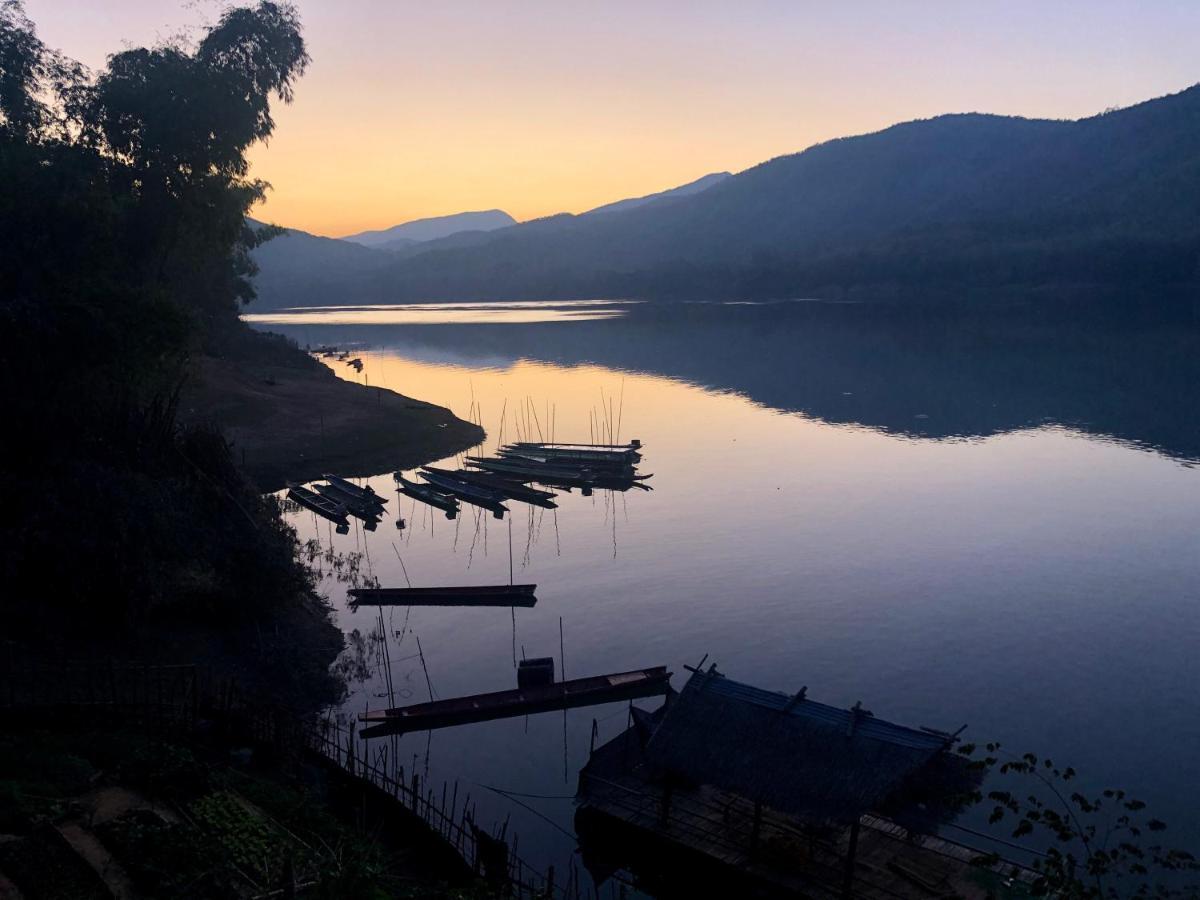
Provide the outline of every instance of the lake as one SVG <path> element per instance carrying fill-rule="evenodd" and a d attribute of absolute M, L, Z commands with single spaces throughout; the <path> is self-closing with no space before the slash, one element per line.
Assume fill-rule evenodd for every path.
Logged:
<path fill-rule="evenodd" d="M 1196 845 L 1200 774 L 1200 370 L 1196 333 L 1181 327 L 1065 329 L 1061 324 L 931 315 L 919 321 L 864 308 L 798 303 L 754 305 L 507 304 L 319 309 L 256 317 L 256 324 L 312 344 L 359 345 L 363 372 L 331 361 L 337 374 L 443 405 L 488 429 L 486 451 L 517 437 L 641 439 L 652 491 L 563 495 L 555 512 L 515 504 L 504 522 L 466 506 L 456 523 L 396 495 L 390 472 L 366 479 L 407 523 L 339 536 L 308 512 L 290 515 L 300 535 L 342 553 L 363 553 L 361 568 L 385 585 L 423 584 L 504 583 L 510 577 L 539 584 L 534 609 L 396 609 L 385 612 L 393 674 L 397 703 L 427 700 L 429 691 L 415 642 L 419 636 L 433 691 L 441 697 L 514 687 L 516 657 L 558 655 L 561 617 L 566 677 L 667 664 L 677 688 L 705 654 L 733 678 L 847 707 L 860 700 L 880 717 L 997 740 L 1075 766 L 1088 786 L 1124 786 L 1170 824 L 1172 842 Z M 400 762 L 471 792 L 482 821 L 509 821 L 526 861 L 564 868 L 572 855 L 575 775 L 587 758 L 594 719 L 603 742 L 626 726 L 626 705 L 612 705 L 405 736 L 399 743 Z M 347 609 L 343 582 L 329 576 L 322 585 L 345 632 L 373 630 L 376 611 Z M 345 713 L 388 705 L 378 667 L 354 688 Z"/>

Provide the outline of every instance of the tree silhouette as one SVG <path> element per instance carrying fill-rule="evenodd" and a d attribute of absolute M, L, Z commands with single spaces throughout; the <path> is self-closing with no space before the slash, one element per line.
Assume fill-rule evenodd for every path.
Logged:
<path fill-rule="evenodd" d="M 981 754 L 976 744 L 964 744 L 957 749 L 974 768 L 1000 776 L 1009 788 L 976 793 L 973 799 L 978 803 L 991 803 L 990 825 L 1009 821 L 1013 838 L 1030 838 L 1046 847 L 1033 866 L 1039 876 L 1036 886 L 1038 893 L 1074 900 L 1111 900 L 1134 897 L 1193 898 L 1200 896 L 1200 885 L 1188 882 L 1187 873 L 1200 872 L 1200 864 L 1191 853 L 1161 845 L 1156 836 L 1167 829 L 1165 823 L 1149 815 L 1144 802 L 1130 797 L 1124 790 L 1109 788 L 1090 796 L 1077 788 L 1076 771 L 1030 753 L 1001 760 L 1002 746 L 995 742 L 986 744 Z"/>

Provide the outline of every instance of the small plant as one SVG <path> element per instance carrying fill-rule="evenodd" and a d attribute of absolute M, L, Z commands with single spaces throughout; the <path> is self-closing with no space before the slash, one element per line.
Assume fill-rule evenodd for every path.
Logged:
<path fill-rule="evenodd" d="M 1076 771 L 1030 753 L 1000 761 L 1001 744 L 988 742 L 981 756 L 975 744 L 964 744 L 957 749 L 976 769 L 1000 775 L 1007 784 L 1016 778 L 1021 787 L 974 794 L 974 802 L 994 804 L 988 821 L 994 825 L 1006 820 L 1012 825 L 1012 838 L 1030 837 L 1047 845 L 1043 855 L 1032 865 L 1039 876 L 1034 888 L 1038 893 L 1071 900 L 1115 900 L 1119 898 L 1200 898 L 1200 885 L 1191 882 L 1191 873 L 1200 872 L 1200 862 L 1189 852 L 1164 846 L 1157 837 L 1168 828 L 1164 822 L 1147 814 L 1145 803 L 1116 788 L 1105 789 L 1093 797 L 1076 788 Z"/>

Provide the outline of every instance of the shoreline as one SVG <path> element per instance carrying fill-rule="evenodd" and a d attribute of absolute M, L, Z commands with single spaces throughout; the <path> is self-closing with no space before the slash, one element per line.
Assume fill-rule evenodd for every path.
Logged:
<path fill-rule="evenodd" d="M 272 354 L 269 358 L 204 356 L 193 359 L 191 374 L 180 398 L 180 416 L 183 421 L 210 423 L 220 428 L 231 444 L 234 460 L 263 493 L 282 489 L 287 481 L 308 482 L 330 471 L 347 476 L 363 476 L 419 466 L 480 444 L 486 435 L 483 429 L 454 415 L 450 410 L 379 387 L 362 385 L 339 378 L 331 369 L 298 349 L 284 357 Z"/>

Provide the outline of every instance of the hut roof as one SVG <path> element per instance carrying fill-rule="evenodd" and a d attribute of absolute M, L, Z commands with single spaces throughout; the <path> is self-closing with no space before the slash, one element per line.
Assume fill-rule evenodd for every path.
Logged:
<path fill-rule="evenodd" d="M 646 759 L 656 770 L 698 784 L 707 784 L 748 797 L 774 809 L 814 822 L 845 822 L 877 807 L 951 743 L 950 735 L 911 728 L 878 719 L 866 710 L 837 708 L 796 696 L 767 691 L 729 679 L 713 670 L 695 673 L 671 704 L 646 746 Z"/>

